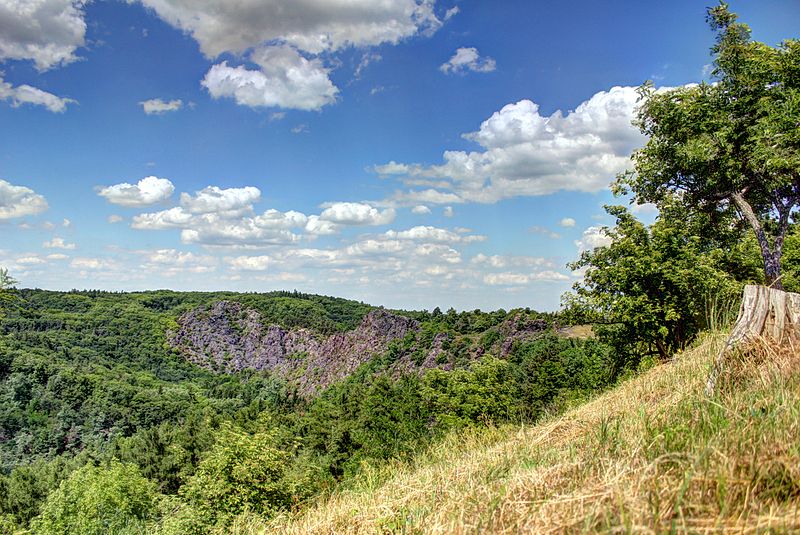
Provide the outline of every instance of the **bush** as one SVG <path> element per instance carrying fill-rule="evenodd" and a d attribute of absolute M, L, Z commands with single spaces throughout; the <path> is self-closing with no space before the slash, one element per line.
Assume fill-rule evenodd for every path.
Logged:
<path fill-rule="evenodd" d="M 41 514 L 31 522 L 32 532 L 42 535 L 102 535 L 110 533 L 134 533 L 143 531 L 147 522 L 155 516 L 157 496 L 155 485 L 143 477 L 136 466 L 113 461 L 107 466 L 87 465 L 75 471 L 53 492 L 49 495 L 42 508 Z"/>

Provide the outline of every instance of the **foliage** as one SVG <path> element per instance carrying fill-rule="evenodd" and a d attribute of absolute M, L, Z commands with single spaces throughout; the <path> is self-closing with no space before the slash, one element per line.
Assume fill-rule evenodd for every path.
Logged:
<path fill-rule="evenodd" d="M 255 294 L 151 292 L 124 294 L 94 291 L 54 292 L 21 289 L 15 307 L 0 322 L 0 511 L 4 525 L 25 529 L 40 512 L 37 527 L 69 513 L 61 487 L 90 486 L 85 471 L 102 480 L 99 470 L 122 466 L 151 482 L 154 503 L 145 520 L 130 519 L 130 529 L 146 528 L 166 533 L 201 533 L 222 529 L 242 515 L 268 516 L 280 509 L 297 507 L 309 497 L 329 491 L 352 480 L 367 467 L 393 461 L 406 461 L 453 430 L 532 420 L 574 398 L 609 385 L 613 376 L 594 372 L 608 369 L 607 349 L 594 340 L 568 340 L 535 332 L 512 346 L 506 336 L 521 324 L 550 325 L 557 317 L 528 310 L 408 313 L 421 322 L 419 331 L 393 343 L 386 354 L 378 356 L 310 401 L 296 397 L 290 385 L 264 372 L 246 371 L 230 375 L 210 373 L 187 362 L 167 344 L 166 334 L 183 312 L 224 299 L 243 302 L 267 315 L 266 321 L 285 321 L 321 332 L 333 332 L 359 324 L 368 305 L 330 298 L 291 293 Z M 437 359 L 427 359 L 435 349 Z"/>
<path fill-rule="evenodd" d="M 780 263 L 784 239 L 800 199 L 800 100 L 800 40 L 788 40 L 776 48 L 750 40 L 750 30 L 722 3 L 708 10 L 708 21 L 715 33 L 713 84 L 704 83 L 658 92 L 649 84 L 642 88 L 643 103 L 639 106 L 637 125 L 648 138 L 647 145 L 633 155 L 635 172 L 622 175 L 617 185 L 619 191 L 631 190 L 639 202 L 661 202 L 678 191 L 687 209 L 717 214 L 736 212 L 753 230 L 762 254 L 766 283 L 780 288 Z"/>
<path fill-rule="evenodd" d="M 108 533 L 134 533 L 141 532 L 147 521 L 152 519 L 156 510 L 157 495 L 154 484 L 143 477 L 135 466 L 112 461 L 107 467 L 88 464 L 72 473 L 45 501 L 40 515 L 34 519 L 31 525 L 35 533 L 45 535 L 104 535 Z"/>
<path fill-rule="evenodd" d="M 584 313 L 587 319 L 598 324 L 597 334 L 617 350 L 618 366 L 633 365 L 644 355 L 657 353 L 662 360 L 683 348 L 703 329 L 707 328 L 706 304 L 712 301 L 724 303 L 734 301 L 741 292 L 741 280 L 756 280 L 760 276 L 754 263 L 758 256 L 741 237 L 741 231 L 734 226 L 712 232 L 708 219 L 698 212 L 692 217 L 681 211 L 680 200 L 664 198 L 662 210 L 655 223 L 647 227 L 623 207 L 607 207 L 608 212 L 616 218 L 616 226 L 606 231 L 612 242 L 607 246 L 584 252 L 579 260 L 569 265 L 573 269 L 585 269 L 584 279 L 574 285 L 575 294 L 565 296 L 567 305 Z"/>
<path fill-rule="evenodd" d="M 2 317 L 5 309 L 14 299 L 14 294 L 10 292 L 18 282 L 11 276 L 6 268 L 0 268 L 0 318 Z"/>
<path fill-rule="evenodd" d="M 225 424 L 219 431 L 216 443 L 199 465 L 196 472 L 181 489 L 180 494 L 188 506 L 194 510 L 202 525 L 210 526 L 227 523 L 235 516 L 246 511 L 251 511 L 268 518 L 278 509 L 290 507 L 298 481 L 290 481 L 286 479 L 291 457 L 289 452 L 276 448 L 274 434 L 267 431 L 250 434 Z"/>

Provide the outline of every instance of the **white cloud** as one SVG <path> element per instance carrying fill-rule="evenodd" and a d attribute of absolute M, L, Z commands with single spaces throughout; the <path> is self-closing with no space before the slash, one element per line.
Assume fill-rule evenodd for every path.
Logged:
<path fill-rule="evenodd" d="M 449 206 L 447 206 L 443 208 L 443 215 L 446 217 L 450 218 L 454 216 L 454 211 L 453 207 Z"/>
<path fill-rule="evenodd" d="M 82 270 L 93 270 L 108 269 L 115 265 L 111 261 L 99 258 L 77 257 L 70 262 L 70 267 Z"/>
<path fill-rule="evenodd" d="M 483 281 L 487 284 L 492 286 L 499 285 L 524 285 L 529 283 L 530 279 L 529 275 L 521 273 L 505 272 L 503 273 L 493 273 L 487 274 L 483 277 Z"/>
<path fill-rule="evenodd" d="M 539 115 L 539 105 L 527 100 L 507 105 L 483 122 L 479 130 L 463 137 L 480 145 L 482 151 L 445 151 L 442 165 L 427 166 L 391 163 L 375 168 L 380 173 L 397 175 L 409 185 L 427 187 L 397 194 L 397 200 L 410 203 L 419 202 L 446 204 L 460 202 L 493 203 L 502 199 L 523 196 L 549 195 L 559 190 L 593 192 L 606 188 L 616 175 L 628 167 L 631 151 L 645 140 L 632 123 L 638 97 L 634 87 L 615 87 L 608 91 L 599 92 L 567 114 L 558 111 L 549 116 Z"/>
<path fill-rule="evenodd" d="M 398 163 L 392 160 L 386 164 L 374 166 L 373 169 L 383 178 L 393 175 L 400 175 L 409 173 L 411 169 L 409 165 Z"/>
<path fill-rule="evenodd" d="M 226 259 L 226 262 L 230 265 L 232 269 L 239 271 L 263 271 L 273 264 L 273 260 L 268 255 L 262 255 L 260 256 L 242 256 Z"/>
<path fill-rule="evenodd" d="M 193 215 L 185 211 L 180 207 L 175 207 L 170 209 L 153 213 L 145 213 L 137 215 L 133 217 L 131 227 L 136 229 L 147 230 L 160 230 L 172 228 L 181 228 L 188 225 L 193 219 Z"/>
<path fill-rule="evenodd" d="M 418 206 L 414 206 L 411 210 L 412 213 L 418 215 L 422 215 L 431 214 L 431 209 L 428 207 L 424 205 L 416 205 Z"/>
<path fill-rule="evenodd" d="M 370 0 L 242 0 L 235 2 L 220 0 L 141 0 L 144 5 L 153 9 L 166 22 L 191 34 L 207 57 L 214 58 L 225 52 L 241 53 L 265 43 L 287 43 L 307 53 L 316 54 L 326 51 L 333 51 L 350 46 L 370 46 L 385 43 L 394 44 L 415 34 L 433 31 L 441 24 L 433 13 L 434 0 L 389 0 L 378 2 Z"/>
<path fill-rule="evenodd" d="M 38 214 L 48 209 L 48 204 L 43 196 L 26 187 L 13 185 L 4 180 L 0 179 L 0 220 L 8 219 Z"/>
<path fill-rule="evenodd" d="M 570 280 L 568 276 L 555 271 L 544 271 L 529 274 L 525 273 L 506 272 L 496 273 L 491 273 L 487 274 L 483 277 L 483 281 L 487 284 L 493 286 L 515 286 L 526 285 L 532 282 L 541 281 L 555 282 Z"/>
<path fill-rule="evenodd" d="M 575 219 L 569 217 L 565 217 L 560 220 L 559 225 L 562 227 L 566 228 L 570 228 L 575 227 L 576 223 Z"/>
<path fill-rule="evenodd" d="M 318 215 L 313 215 L 308 217 L 308 220 L 305 227 L 306 232 L 313 235 L 331 235 L 339 232 L 339 225 L 329 221 L 321 219 Z"/>
<path fill-rule="evenodd" d="M 455 54 L 445 63 L 438 68 L 445 73 L 453 73 L 460 74 L 468 71 L 485 73 L 496 70 L 496 64 L 495 60 L 489 57 L 481 57 L 477 49 L 473 47 L 457 48 Z"/>
<path fill-rule="evenodd" d="M 41 245 L 45 248 L 57 249 L 72 250 L 76 249 L 76 244 L 72 243 L 67 243 L 63 238 L 59 237 L 54 237 L 50 240 L 45 242 Z"/>
<path fill-rule="evenodd" d="M 171 249 L 161 249 L 152 251 L 138 251 L 144 257 L 144 262 L 141 267 L 147 272 L 154 271 L 163 276 L 172 276 L 184 273 L 206 273 L 215 271 L 218 261 L 214 256 L 206 255 L 200 255 L 190 252 Z"/>
<path fill-rule="evenodd" d="M 28 266 L 46 264 L 46 260 L 40 257 L 36 256 L 22 256 L 24 257 L 19 257 L 15 259 L 16 264 Z"/>
<path fill-rule="evenodd" d="M 320 219 L 342 225 L 382 225 L 391 223 L 395 218 L 396 213 L 394 209 L 388 208 L 381 211 L 367 204 L 352 202 L 337 202 L 329 204 L 320 215 Z"/>
<path fill-rule="evenodd" d="M 296 134 L 307 133 L 309 132 L 308 125 L 303 123 L 291 128 L 291 133 Z"/>
<path fill-rule="evenodd" d="M 595 226 L 591 226 L 584 230 L 581 238 L 574 241 L 579 253 L 601 247 L 607 246 L 611 244 L 613 240 L 606 234 L 603 227 Z"/>
<path fill-rule="evenodd" d="M 529 232 L 546 236 L 552 239 L 558 239 L 562 236 L 560 234 L 549 229 L 545 227 L 539 226 L 533 226 L 528 229 Z"/>
<path fill-rule="evenodd" d="M 656 216 L 659 212 L 656 204 L 649 203 L 637 204 L 635 203 L 631 205 L 630 211 L 634 214 L 641 215 Z"/>
<path fill-rule="evenodd" d="M 121 216 L 116 214 L 111 214 L 107 219 L 108 223 L 113 224 L 118 223 L 123 221 L 125 219 Z"/>
<path fill-rule="evenodd" d="M 32 60 L 40 71 L 70 63 L 78 59 L 75 55 L 76 49 L 84 45 L 86 26 L 82 9 L 86 2 L 82 0 L 5 0 L 0 3 L 0 60 Z"/>
<path fill-rule="evenodd" d="M 331 81 L 327 70 L 319 59 L 306 59 L 295 50 L 287 46 L 266 46 L 256 49 L 251 55 L 249 59 L 260 66 L 260 70 L 252 70 L 242 66 L 231 67 L 224 61 L 211 67 L 202 82 L 213 98 L 232 97 L 238 104 L 251 107 L 275 107 L 305 110 L 318 110 L 324 106 L 333 103 L 339 90 Z"/>
<path fill-rule="evenodd" d="M 389 230 L 384 234 L 387 238 L 391 239 L 424 241 L 446 243 L 468 243 L 485 241 L 487 237 L 478 235 L 467 235 L 450 231 L 446 229 L 439 228 L 431 226 L 416 226 L 410 229 L 402 231 Z"/>
<path fill-rule="evenodd" d="M 150 115 L 157 115 L 180 110 L 184 104 L 181 99 L 176 99 L 168 101 L 164 101 L 159 98 L 155 98 L 140 102 L 139 103 L 142 107 L 145 114 Z"/>
<path fill-rule="evenodd" d="M 366 69 L 370 64 L 381 61 L 382 57 L 380 54 L 368 51 L 363 54 L 361 59 L 354 72 L 354 76 L 356 79 L 360 77 L 364 69 Z"/>
<path fill-rule="evenodd" d="M 248 186 L 241 188 L 231 188 L 223 189 L 216 186 L 208 186 L 202 190 L 195 192 L 194 196 L 183 192 L 180 197 L 181 206 L 191 213 L 216 213 L 220 212 L 237 213 L 252 210 L 252 204 L 259 201 L 262 193 L 257 187 Z"/>
<path fill-rule="evenodd" d="M 53 113 L 62 113 L 66 111 L 67 105 L 77 101 L 67 98 L 62 98 L 37 88 L 25 84 L 14 87 L 0 76 L 0 100 L 10 100 L 12 107 L 18 107 L 26 104 L 43 106 Z M 2 29 L 2 22 L 0 19 L 0 29 Z"/>
<path fill-rule="evenodd" d="M 168 199 L 174 191 L 174 185 L 167 179 L 160 178 L 153 176 L 149 176 L 142 179 L 136 184 L 122 183 L 110 186 L 102 187 L 98 190 L 98 195 L 106 198 L 109 203 L 129 207 L 139 207 L 151 205 Z"/>
<path fill-rule="evenodd" d="M 523 268 L 529 268 L 554 267 L 553 261 L 542 257 L 520 256 L 494 255 L 486 255 L 480 252 L 470 260 L 470 264 L 501 269 L 510 267 Z"/>
<path fill-rule="evenodd" d="M 66 228 L 70 228 L 72 226 L 72 222 L 69 219 L 65 218 L 64 218 L 62 222 L 62 227 Z"/>
<path fill-rule="evenodd" d="M 301 236 L 291 231 L 291 229 L 304 227 L 309 219 L 304 214 L 294 211 L 282 212 L 271 209 L 260 215 L 253 217 L 228 218 L 214 213 L 204 214 L 192 218 L 182 225 L 181 237 L 182 243 L 196 243 L 205 245 L 231 247 L 238 246 L 259 246 L 300 242 Z"/>
<path fill-rule="evenodd" d="M 460 12 L 460 10 L 459 6 L 454 6 L 446 11 L 444 16 L 442 20 L 447 21 L 449 20 Z"/>

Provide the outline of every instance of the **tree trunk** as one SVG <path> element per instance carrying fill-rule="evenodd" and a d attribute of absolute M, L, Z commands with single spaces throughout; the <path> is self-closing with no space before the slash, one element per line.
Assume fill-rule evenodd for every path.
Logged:
<path fill-rule="evenodd" d="M 800 340 L 800 294 L 787 292 L 766 286 L 746 285 L 738 317 L 725 346 L 717 357 L 706 384 L 706 395 L 712 395 L 714 391 L 727 355 L 736 347 L 745 346 L 759 339 L 778 344 L 793 344 Z"/>
<path fill-rule="evenodd" d="M 774 248 L 770 244 L 767 235 L 761 223 L 750 205 L 745 199 L 741 192 L 737 192 L 732 195 L 732 199 L 742 217 L 746 220 L 751 227 L 756 237 L 762 256 L 764 264 L 765 280 L 765 285 L 779 290 L 783 289 L 781 278 L 781 271 L 780 264 L 782 252 L 782 239 L 785 228 L 780 233 L 781 239 L 776 241 Z"/>

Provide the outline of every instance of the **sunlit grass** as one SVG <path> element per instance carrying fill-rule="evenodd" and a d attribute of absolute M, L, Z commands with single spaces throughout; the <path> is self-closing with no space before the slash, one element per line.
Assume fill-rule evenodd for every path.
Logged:
<path fill-rule="evenodd" d="M 764 349 L 734 358 L 716 396 L 708 398 L 702 393 L 707 372 L 724 339 L 723 335 L 707 335 L 697 348 L 677 356 L 673 362 L 660 365 L 579 407 L 534 426 L 491 429 L 452 435 L 419 455 L 414 465 L 391 465 L 379 470 L 365 470 L 357 484 L 320 500 L 294 515 L 286 514 L 266 523 L 254 515 L 237 518 L 235 533 L 523 533 L 602 532 L 642 533 L 695 532 L 701 533 L 784 532 L 800 529 L 800 359 L 795 352 Z"/>

